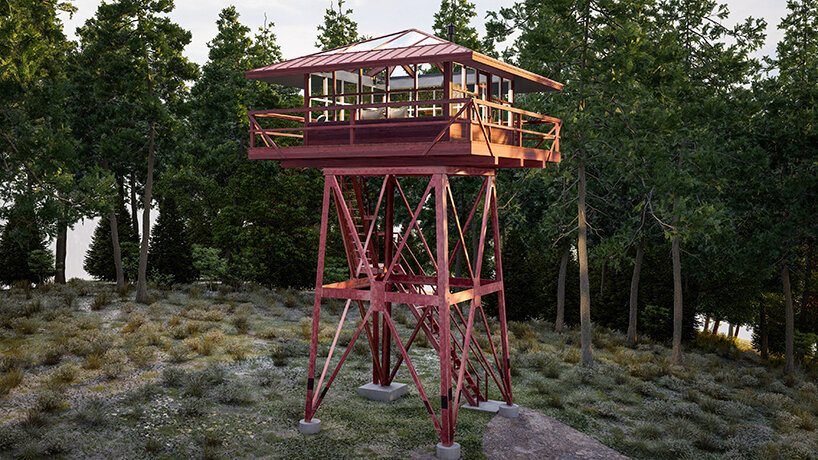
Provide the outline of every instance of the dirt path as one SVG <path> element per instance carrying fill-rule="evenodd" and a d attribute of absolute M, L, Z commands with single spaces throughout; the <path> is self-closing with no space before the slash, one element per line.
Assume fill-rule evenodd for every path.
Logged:
<path fill-rule="evenodd" d="M 521 459 L 549 459 L 572 460 L 608 459 L 625 460 L 629 458 L 594 439 L 552 418 L 533 410 L 520 407 L 519 418 L 511 419 L 495 416 L 489 424 L 483 436 L 484 451 L 488 459 L 508 460 Z"/>

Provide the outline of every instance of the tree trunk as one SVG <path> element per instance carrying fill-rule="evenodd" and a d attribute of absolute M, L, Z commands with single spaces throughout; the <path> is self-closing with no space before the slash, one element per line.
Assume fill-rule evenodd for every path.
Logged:
<path fill-rule="evenodd" d="M 627 335 L 627 345 L 630 347 L 635 347 L 637 342 L 638 293 L 638 289 L 644 248 L 644 236 L 637 247 L 635 262 L 633 270 L 630 289 L 629 310 L 629 317 Z"/>
<path fill-rule="evenodd" d="M 600 298 L 603 296 L 604 292 L 605 279 L 607 266 L 607 262 L 606 260 L 603 264 L 601 272 L 600 281 Z"/>
<path fill-rule="evenodd" d="M 111 237 L 116 277 L 116 288 L 119 293 L 124 293 L 125 289 L 125 285 L 124 276 L 120 246 L 119 242 L 117 218 L 115 212 L 111 212 L 108 216 L 111 230 Z"/>
<path fill-rule="evenodd" d="M 734 333 L 733 337 L 736 338 L 738 338 L 741 325 L 737 323 L 734 329 Z"/>
<path fill-rule="evenodd" d="M 728 323 L 728 330 L 727 337 L 733 337 L 734 330 L 734 326 L 732 323 Z"/>
<path fill-rule="evenodd" d="M 136 190 L 136 182 L 135 175 L 132 171 L 130 178 L 130 199 L 131 211 L 132 227 L 133 227 L 135 236 L 139 239 L 140 231 L 139 233 L 138 216 L 138 210 Z"/>
<path fill-rule="evenodd" d="M 707 316 L 706 314 L 705 320 L 702 331 L 705 332 L 709 332 L 710 318 L 711 320 L 709 313 Z"/>
<path fill-rule="evenodd" d="M 680 255 L 680 237 L 676 234 L 672 240 L 672 256 L 673 272 L 674 294 L 673 327 L 672 350 L 671 364 L 677 366 L 682 366 L 682 350 L 681 348 L 682 334 L 683 302 L 682 295 L 682 279 Z M 673 217 L 674 227 L 678 227 L 679 215 L 677 214 Z"/>
<path fill-rule="evenodd" d="M 794 373 L 794 359 L 793 355 L 794 349 L 794 316 L 792 295 L 790 283 L 790 279 L 788 266 L 784 264 L 781 271 L 782 282 L 783 286 L 785 301 L 785 373 Z"/>
<path fill-rule="evenodd" d="M 55 283 L 60 284 L 66 284 L 66 273 L 65 269 L 67 237 L 67 223 L 61 219 L 58 223 L 58 231 L 56 243 L 55 276 Z"/>
<path fill-rule="evenodd" d="M 153 181 L 154 158 L 155 136 L 155 125 L 151 122 L 149 136 L 147 175 L 144 193 L 142 229 L 142 234 L 139 261 L 136 301 L 142 303 L 148 303 L 149 299 L 148 296 L 146 275 L 147 271 L 147 264 L 150 230 L 150 219 L 151 197 Z"/>
<path fill-rule="evenodd" d="M 720 325 L 721 319 L 718 317 L 715 317 L 713 327 L 712 334 L 717 336 Z"/>
<path fill-rule="evenodd" d="M 592 338 L 592 329 L 590 313 L 590 291 L 587 252 L 587 243 L 586 198 L 586 176 L 585 171 L 584 158 L 581 158 L 579 167 L 578 196 L 578 242 L 577 246 L 578 252 L 580 287 L 580 311 L 581 333 L 581 364 L 589 364 L 593 363 L 593 356 L 591 348 Z"/>
<path fill-rule="evenodd" d="M 768 340 L 767 321 L 766 306 L 763 300 L 760 304 L 759 321 L 759 350 L 761 358 L 765 360 L 769 358 L 768 349 Z"/>
<path fill-rule="evenodd" d="M 565 287 L 567 271 L 567 266 L 570 253 L 570 248 L 566 247 L 562 253 L 558 278 L 557 297 L 557 309 L 555 325 L 555 332 L 561 332 L 564 325 L 565 295 Z"/>

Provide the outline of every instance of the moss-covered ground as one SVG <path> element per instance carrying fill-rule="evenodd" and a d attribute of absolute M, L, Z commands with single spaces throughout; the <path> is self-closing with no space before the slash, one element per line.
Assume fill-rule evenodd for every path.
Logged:
<path fill-rule="evenodd" d="M 371 378 L 370 357 L 363 343 L 356 345 L 316 416 L 324 422 L 320 435 L 300 436 L 296 426 L 303 413 L 312 293 L 258 288 L 234 292 L 209 292 L 201 285 L 154 291 L 152 305 L 135 304 L 131 294 L 118 296 L 109 284 L 74 281 L 64 286 L 46 285 L 31 291 L 16 289 L 0 292 L 0 456 L 12 458 L 62 457 L 67 458 L 411 458 L 430 454 L 438 438 L 404 367 L 395 380 L 410 383 L 410 396 L 386 405 L 358 397 L 355 388 Z M 814 373 L 788 376 L 726 340 L 702 336 L 687 354 L 684 368 L 670 367 L 667 347 L 646 341 L 635 349 L 625 348 L 622 334 L 596 329 L 594 341 L 595 366 L 579 366 L 579 333 L 570 329 L 558 334 L 546 321 L 511 323 L 512 368 L 515 402 L 552 416 L 630 456 L 640 458 L 818 458 L 818 390 Z M 466 458 L 482 458 L 482 436 L 491 414 L 461 410 L 456 436 Z M 438 367 L 434 352 L 422 340 L 410 352 L 429 395 L 436 394 Z M 344 303 L 326 302 L 322 316 L 319 353 L 325 355 Z M 401 334 L 408 337 L 414 321 L 407 313 L 395 312 Z M 358 322 L 348 321 L 338 341 L 347 345 Z"/>

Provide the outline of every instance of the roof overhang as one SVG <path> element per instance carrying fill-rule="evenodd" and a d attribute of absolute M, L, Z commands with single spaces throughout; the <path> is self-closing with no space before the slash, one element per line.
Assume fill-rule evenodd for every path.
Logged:
<path fill-rule="evenodd" d="M 356 51 L 346 51 L 354 48 L 355 44 L 334 51 L 322 52 L 277 63 L 245 72 L 247 78 L 287 86 L 304 88 L 304 75 L 313 73 L 376 68 L 431 63 L 456 62 L 514 81 L 516 92 L 520 93 L 562 90 L 563 85 L 547 78 L 503 62 L 456 44 L 435 38 L 439 42 L 431 44 Z M 412 30 L 398 33 L 393 35 L 410 32 L 422 34 L 429 37 L 434 37 L 419 31 Z M 369 40 L 383 40 L 386 36 Z"/>

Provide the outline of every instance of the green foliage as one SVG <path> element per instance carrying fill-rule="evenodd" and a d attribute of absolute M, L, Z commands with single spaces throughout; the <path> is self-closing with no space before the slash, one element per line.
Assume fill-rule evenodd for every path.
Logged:
<path fill-rule="evenodd" d="M 193 245 L 192 249 L 193 263 L 195 269 L 204 279 L 211 281 L 219 279 L 225 275 L 227 268 L 226 263 L 219 255 L 219 251 L 215 248 L 203 247 L 199 245 Z"/>
<path fill-rule="evenodd" d="M 330 0 L 330 8 L 325 11 L 324 20 L 323 24 L 318 26 L 319 33 L 315 46 L 323 50 L 327 50 L 336 48 L 359 41 L 363 38 L 358 36 L 357 23 L 350 18 L 352 11 L 351 9 L 343 10 L 344 0 L 338 0 L 337 12 L 332 1 Z"/>
<path fill-rule="evenodd" d="M 116 281 L 110 220 L 106 217 L 102 217 L 94 231 L 91 243 L 86 253 L 83 265 L 84 270 L 97 279 L 108 281 Z M 133 224 L 130 216 L 125 208 L 124 202 L 121 197 L 117 201 L 116 214 L 118 237 L 123 265 L 133 267 L 138 259 L 138 239 L 133 230 Z M 125 279 L 135 280 L 135 271 L 125 269 Z"/>
<path fill-rule="evenodd" d="M 36 214 L 33 202 L 26 197 L 18 196 L 14 203 L 0 237 L 0 284 L 10 285 L 17 281 L 26 281 L 30 283 L 41 283 L 46 279 L 53 275 L 53 256 L 46 246 L 40 227 L 41 223 Z"/>
<path fill-rule="evenodd" d="M 454 31 L 453 42 L 475 51 L 482 52 L 483 46 L 478 37 L 477 31 L 471 22 L 477 15 L 474 3 L 464 0 L 442 0 L 439 10 L 434 15 L 433 31 L 435 35 L 446 40 L 449 40 L 448 28 L 450 24 L 454 24 Z"/>
<path fill-rule="evenodd" d="M 196 275 L 193 260 L 193 250 L 190 240 L 190 235 L 184 222 L 179 214 L 174 198 L 169 197 L 162 200 L 160 204 L 160 212 L 155 225 L 152 231 L 148 261 L 150 266 L 159 277 L 164 277 L 166 286 L 174 282 L 185 283 L 195 279 Z"/>

